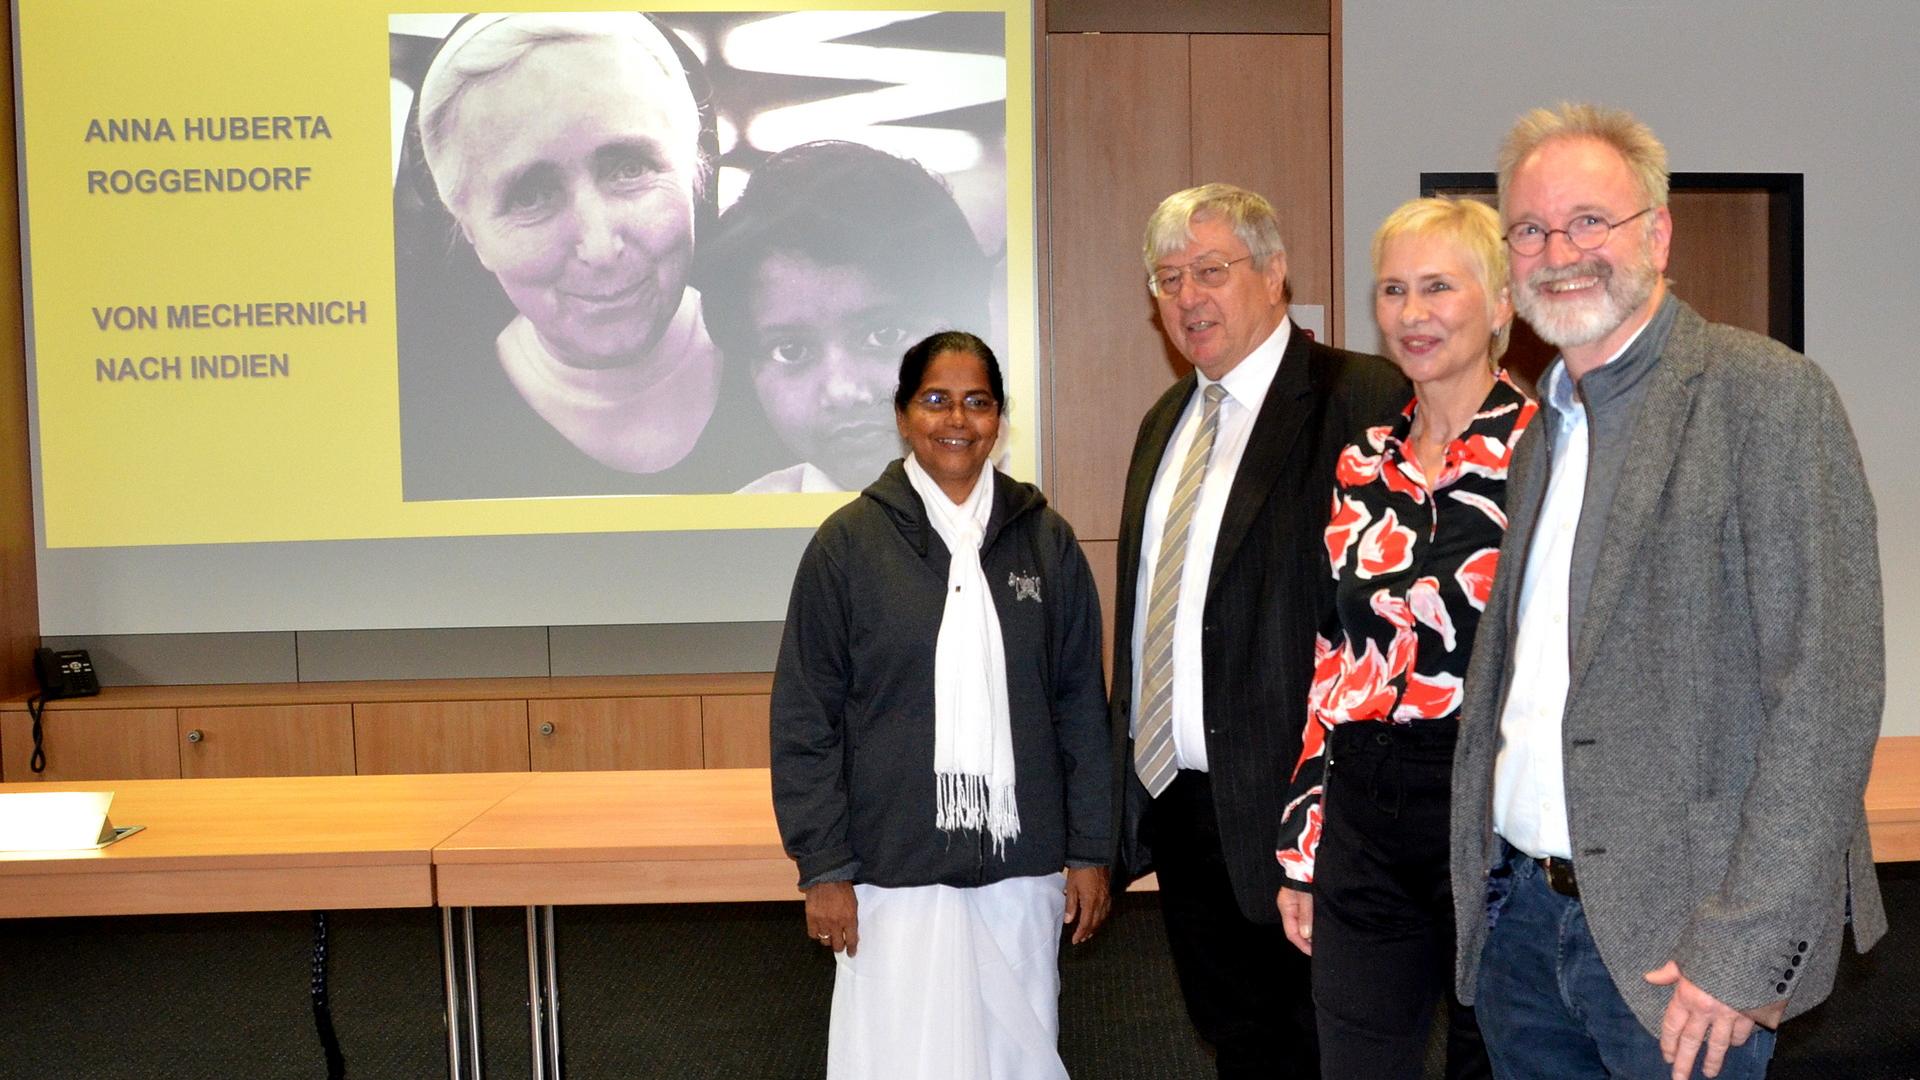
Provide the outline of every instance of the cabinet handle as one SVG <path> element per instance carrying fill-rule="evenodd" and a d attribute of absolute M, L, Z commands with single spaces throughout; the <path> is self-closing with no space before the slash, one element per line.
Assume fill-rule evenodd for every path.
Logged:
<path fill-rule="evenodd" d="M 542 736 L 552 736 L 555 731 L 555 724 L 550 721 L 543 723 L 539 729 Z"/>
<path fill-rule="evenodd" d="M 197 744 L 204 740 L 203 732 L 198 729 L 192 729 L 186 735 L 187 741 L 192 744 Z"/>

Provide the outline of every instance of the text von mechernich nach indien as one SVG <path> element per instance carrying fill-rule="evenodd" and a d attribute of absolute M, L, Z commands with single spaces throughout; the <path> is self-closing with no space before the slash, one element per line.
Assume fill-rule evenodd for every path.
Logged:
<path fill-rule="evenodd" d="M 363 299 L 321 299 L 300 301 L 266 301 L 148 305 L 93 306 L 92 315 L 99 330 L 183 330 L 361 325 L 367 323 L 367 302 Z M 94 357 L 96 382 L 277 378 L 291 375 L 291 361 L 287 353 L 265 352 L 235 353 L 207 352 Z"/>

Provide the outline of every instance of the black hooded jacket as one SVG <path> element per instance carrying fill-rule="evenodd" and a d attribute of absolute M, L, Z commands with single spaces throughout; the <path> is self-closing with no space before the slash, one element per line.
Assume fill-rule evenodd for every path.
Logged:
<path fill-rule="evenodd" d="M 771 715 L 773 799 L 784 846 L 798 864 L 802 884 L 842 878 L 891 888 L 940 884 L 964 887 L 1057 872 L 1067 865 L 1105 865 L 1110 858 L 1112 789 L 1098 602 L 1091 574 L 1071 529 L 1036 488 L 998 474 L 980 557 L 1004 638 L 1020 833 L 1000 857 L 982 831 L 943 832 L 935 826 L 934 731 L 934 657 L 950 559 L 898 460 L 858 498 L 824 521 L 803 556 L 793 588 L 773 688 Z"/>

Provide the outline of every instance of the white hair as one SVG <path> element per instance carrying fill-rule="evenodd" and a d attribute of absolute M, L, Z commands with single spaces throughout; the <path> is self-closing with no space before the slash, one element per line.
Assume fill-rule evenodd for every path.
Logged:
<path fill-rule="evenodd" d="M 455 138 L 461 101 L 472 86 L 507 72 L 539 46 L 558 42 L 581 41 L 612 41 L 636 43 L 667 77 L 675 108 L 692 134 L 688 141 L 689 169 L 698 192 L 703 182 L 698 141 L 699 123 L 698 106 L 687 83 L 686 71 L 664 32 L 643 14 L 627 12 L 477 14 L 455 27 L 431 63 L 419 91 L 418 125 L 425 161 L 441 201 L 458 218 L 462 218 L 467 168 Z"/>

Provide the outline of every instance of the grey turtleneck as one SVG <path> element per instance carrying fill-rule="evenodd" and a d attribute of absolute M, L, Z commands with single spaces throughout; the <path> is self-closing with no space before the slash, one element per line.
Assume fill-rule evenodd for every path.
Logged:
<path fill-rule="evenodd" d="M 1557 357 L 1540 382 L 1545 391 L 1549 462 L 1562 425 L 1569 422 L 1575 399 L 1586 409 L 1589 457 L 1583 500 L 1572 552 L 1568 586 L 1569 648 L 1576 647 L 1612 500 L 1632 443 L 1632 438 L 1651 374 L 1656 370 L 1677 313 L 1676 299 L 1669 293 L 1641 333 L 1620 355 L 1581 378 L 1575 387 L 1562 359 Z"/>

